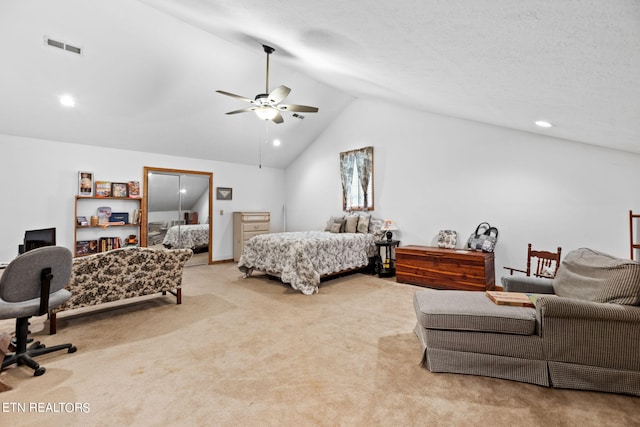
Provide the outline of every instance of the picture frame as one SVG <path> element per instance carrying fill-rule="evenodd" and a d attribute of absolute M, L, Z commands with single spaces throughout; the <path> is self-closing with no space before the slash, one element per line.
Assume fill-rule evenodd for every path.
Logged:
<path fill-rule="evenodd" d="M 111 182 L 107 181 L 95 181 L 95 197 L 111 197 Z"/>
<path fill-rule="evenodd" d="M 112 184 L 111 182 L 111 197 L 125 198 L 128 197 L 128 183 L 113 182 Z"/>
<path fill-rule="evenodd" d="M 128 184 L 128 197 L 131 198 L 139 198 L 141 197 L 140 192 L 140 182 L 138 181 L 129 181 Z"/>
<path fill-rule="evenodd" d="M 78 171 L 78 196 L 85 197 L 94 197 L 94 185 L 93 172 L 83 171 Z"/>
<path fill-rule="evenodd" d="M 219 200 L 232 200 L 232 188 L 228 187 L 216 187 L 216 199 Z"/>
<path fill-rule="evenodd" d="M 89 224 L 87 220 L 86 216 L 77 216 L 77 225 L 80 226 L 88 226 Z"/>

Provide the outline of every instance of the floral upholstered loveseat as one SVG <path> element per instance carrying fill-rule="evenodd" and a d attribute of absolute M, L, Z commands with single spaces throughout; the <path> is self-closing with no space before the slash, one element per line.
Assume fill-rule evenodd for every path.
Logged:
<path fill-rule="evenodd" d="M 192 255 L 192 251 L 188 249 L 178 249 L 172 250 L 137 247 L 119 249 L 78 258 L 74 258 L 71 279 L 66 289 L 72 293 L 72 297 L 64 304 L 57 307 L 49 312 L 50 326 L 50 334 L 56 334 L 56 316 L 58 312 L 157 293 L 165 295 L 168 291 L 177 298 L 177 304 L 181 304 L 181 287 L 184 265 Z"/>

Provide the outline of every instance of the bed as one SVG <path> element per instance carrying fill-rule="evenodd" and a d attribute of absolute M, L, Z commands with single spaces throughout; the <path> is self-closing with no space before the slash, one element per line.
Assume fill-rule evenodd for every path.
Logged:
<path fill-rule="evenodd" d="M 238 266 L 245 278 L 250 276 L 254 270 L 262 271 L 270 275 L 279 277 L 281 281 L 306 295 L 317 293 L 321 278 L 348 271 L 368 267 L 370 258 L 376 254 L 375 242 L 378 236 L 372 233 L 339 233 L 324 231 L 304 231 L 300 232 L 292 232 L 265 234 L 254 236 L 246 242 L 238 262 Z"/>
<path fill-rule="evenodd" d="M 192 225 L 178 225 L 170 227 L 167 231 L 162 243 L 165 247 L 175 249 L 189 248 L 195 251 L 205 248 L 208 248 L 209 242 L 209 224 L 194 224 Z"/>

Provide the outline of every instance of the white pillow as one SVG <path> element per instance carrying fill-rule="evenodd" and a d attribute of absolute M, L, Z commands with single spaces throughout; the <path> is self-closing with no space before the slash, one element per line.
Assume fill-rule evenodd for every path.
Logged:
<path fill-rule="evenodd" d="M 356 233 L 357 231 L 358 224 L 359 220 L 359 216 L 355 215 L 350 215 L 345 218 L 345 227 L 344 232 L 347 233 Z"/>
<path fill-rule="evenodd" d="M 332 216 L 328 221 L 325 228 L 325 231 L 331 231 L 332 225 L 335 223 L 340 223 L 342 226 L 342 224 L 344 220 L 344 216 Z"/>
<path fill-rule="evenodd" d="M 371 217 L 370 215 L 360 215 L 358 220 L 357 231 L 359 233 L 368 233 L 369 231 L 369 225 Z"/>

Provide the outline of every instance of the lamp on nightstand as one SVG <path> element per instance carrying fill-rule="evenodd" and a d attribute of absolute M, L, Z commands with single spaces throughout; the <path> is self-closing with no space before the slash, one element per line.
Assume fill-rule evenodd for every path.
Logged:
<path fill-rule="evenodd" d="M 383 224 L 381 228 L 381 230 L 386 231 L 386 236 L 388 241 L 392 240 L 393 235 L 392 231 L 398 230 L 397 226 L 393 223 L 393 221 L 389 219 L 385 219 Z"/>

